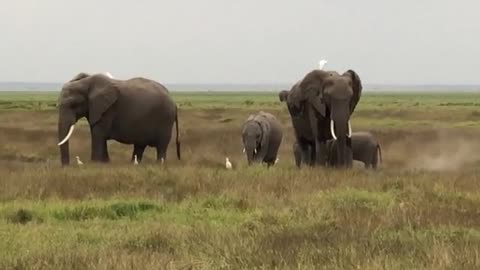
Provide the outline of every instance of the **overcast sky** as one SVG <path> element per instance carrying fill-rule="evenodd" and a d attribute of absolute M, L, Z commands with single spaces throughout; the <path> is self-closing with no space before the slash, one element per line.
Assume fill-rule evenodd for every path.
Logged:
<path fill-rule="evenodd" d="M 480 0 L 404 0 L 400 1 L 374 0 L 248 0 L 140 0 L 132 1 L 110 0 L 3 0 L 0 14 L 0 81 L 64 82 L 80 71 L 93 72 L 108 71 L 120 78 L 139 76 L 149 77 L 165 83 L 293 83 L 316 66 L 321 57 L 328 60 L 327 68 L 342 72 L 348 69 L 355 69 L 365 83 L 446 84 L 480 84 Z"/>

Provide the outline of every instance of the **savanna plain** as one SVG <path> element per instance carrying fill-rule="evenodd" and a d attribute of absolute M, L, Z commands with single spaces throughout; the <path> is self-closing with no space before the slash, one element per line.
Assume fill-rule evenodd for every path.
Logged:
<path fill-rule="evenodd" d="M 378 171 L 366 170 L 356 162 L 353 169 L 295 168 L 292 154 L 293 132 L 285 104 L 280 103 L 276 91 L 256 93 L 177 92 L 171 93 L 179 106 L 180 135 L 182 146 L 182 161 L 176 161 L 173 140 L 163 167 L 154 161 L 155 151 L 148 147 L 142 164 L 135 166 L 130 163 L 132 147 L 109 141 L 111 164 L 101 165 L 89 163 L 90 151 L 89 127 L 84 119 L 79 122 L 70 142 L 72 165 L 66 169 L 60 166 L 56 129 L 58 115 L 55 106 L 58 92 L 0 92 L 0 269 L 480 269 L 480 93 L 389 93 L 365 92 L 352 118 L 353 131 L 372 131 L 382 145 L 383 162 Z M 242 154 L 241 125 L 248 115 L 261 109 L 275 114 L 283 124 L 284 136 L 277 166 L 270 168 L 260 165 L 248 167 Z M 233 163 L 233 170 L 226 170 L 224 163 L 227 155 Z M 74 162 L 77 154 L 85 164 L 79 167 Z"/>

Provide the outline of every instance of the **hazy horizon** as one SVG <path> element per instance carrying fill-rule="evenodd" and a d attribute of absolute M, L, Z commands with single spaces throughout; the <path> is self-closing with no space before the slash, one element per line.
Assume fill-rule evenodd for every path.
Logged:
<path fill-rule="evenodd" d="M 100 1 L 86 0 L 79 4 L 62 0 L 20 0 L 5 2 L 0 11 L 0 31 L 2 39 L 0 46 L 0 82 L 65 82 L 79 72 L 111 72 L 116 78 L 123 79 L 139 76 L 155 79 L 165 84 L 226 84 L 231 85 L 248 84 L 259 85 L 263 84 L 288 85 L 296 82 L 307 72 L 317 67 L 318 61 L 323 58 L 329 60 L 326 69 L 342 72 L 352 68 L 360 75 L 364 85 L 480 85 L 480 35 L 479 0 L 454 1 L 450 0 L 396 1 L 369 0 L 359 1 L 304 0 L 284 2 L 270 0 L 233 2 L 218 0 L 190 1 L 146 0 L 134 3 L 109 0 Z"/>
<path fill-rule="evenodd" d="M 277 92 L 286 89 L 290 89 L 291 85 L 286 83 L 268 84 L 223 84 L 219 83 L 201 84 L 189 84 L 167 83 L 164 85 L 171 91 L 198 91 L 202 92 L 206 91 L 223 92 L 252 91 L 256 92 L 261 91 L 272 91 Z M 480 85 L 436 85 L 432 84 L 428 85 L 386 84 L 364 84 L 363 89 L 364 92 L 476 92 L 474 93 L 480 92 Z M 0 82 L 0 92 L 19 91 L 40 91 L 45 92 L 60 91 L 63 83 L 52 83 L 18 82 Z"/>

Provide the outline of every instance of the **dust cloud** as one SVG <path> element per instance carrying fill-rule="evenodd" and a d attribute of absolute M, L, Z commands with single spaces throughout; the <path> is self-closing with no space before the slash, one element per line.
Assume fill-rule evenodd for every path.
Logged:
<path fill-rule="evenodd" d="M 432 171 L 455 171 L 474 166 L 480 162 L 480 141 L 473 137 L 467 133 L 447 131 L 443 130 L 437 131 L 430 130 L 429 132 L 405 134 L 402 138 L 397 137 L 395 141 L 390 143 L 387 149 L 390 161 L 406 169 L 416 169 Z"/>

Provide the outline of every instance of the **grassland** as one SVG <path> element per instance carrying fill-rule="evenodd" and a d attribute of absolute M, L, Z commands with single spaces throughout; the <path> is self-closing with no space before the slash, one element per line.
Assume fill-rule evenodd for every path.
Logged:
<path fill-rule="evenodd" d="M 353 117 L 353 129 L 370 130 L 379 138 L 383 148 L 384 161 L 379 171 L 366 171 L 357 163 L 352 170 L 338 171 L 326 169 L 295 169 L 291 155 L 292 131 L 287 111 L 278 100 L 275 92 L 249 93 L 172 93 L 179 106 L 183 161 L 174 160 L 174 147 L 170 147 L 166 165 L 162 167 L 153 161 L 154 149 L 147 149 L 145 162 L 139 167 L 128 164 L 132 147 L 110 141 L 111 165 L 89 164 L 90 144 L 88 125 L 82 120 L 71 141 L 71 155 L 79 155 L 86 164 L 82 167 L 60 168 L 56 141 L 56 93 L 0 93 L 0 257 L 0 269 L 480 269 L 480 94 L 366 93 Z M 278 166 L 268 169 L 262 166 L 246 167 L 239 135 L 241 124 L 249 113 L 265 110 L 276 114 L 284 126 L 285 137 Z M 234 162 L 234 171 L 228 171 L 222 167 L 226 155 Z"/>

